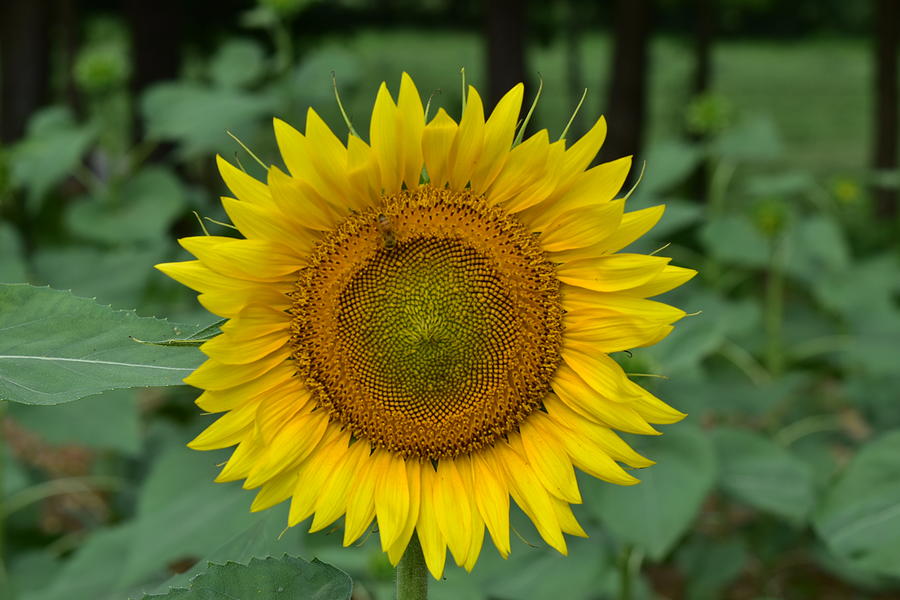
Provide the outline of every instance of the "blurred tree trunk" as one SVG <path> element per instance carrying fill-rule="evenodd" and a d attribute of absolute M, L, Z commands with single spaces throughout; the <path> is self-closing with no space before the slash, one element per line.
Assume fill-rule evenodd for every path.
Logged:
<path fill-rule="evenodd" d="M 605 161 L 631 154 L 637 158 L 641 155 L 647 104 L 648 55 L 652 6 L 652 0 L 616 0 L 613 21 L 615 25 L 611 77 L 608 93 L 607 109 L 609 128 L 607 141 L 601 154 Z"/>
<path fill-rule="evenodd" d="M 583 16 L 578 6 L 577 0 L 569 0 L 566 4 L 567 11 L 565 25 L 564 38 L 566 54 L 566 60 L 567 82 L 570 110 L 574 110 L 582 96 L 585 88 L 583 77 L 582 44 L 583 25 L 582 20 Z M 584 131 L 580 112 L 574 118 L 567 135 L 568 140 L 576 140 Z"/>
<path fill-rule="evenodd" d="M 493 0 L 485 3 L 485 24 L 484 33 L 486 40 L 487 52 L 488 96 L 485 109 L 490 110 L 509 89 L 518 83 L 526 81 L 525 66 L 525 0 Z"/>
<path fill-rule="evenodd" d="M 692 98 L 696 100 L 709 92 L 713 76 L 712 59 L 715 25 L 715 0 L 694 0 L 695 13 L 694 18 L 693 47 L 695 60 L 692 80 Z M 692 197 L 698 202 L 703 203 L 707 202 L 709 174 L 710 167 L 708 161 L 704 159 L 697 167 L 690 177 L 688 185 Z M 707 137 L 704 133 L 692 132 L 691 137 L 695 143 L 703 143 Z"/>
<path fill-rule="evenodd" d="M 177 0 L 158 0 L 152 3 L 141 0 L 123 0 L 122 5 L 125 12 L 132 40 L 132 58 L 133 72 L 131 77 L 130 86 L 135 102 L 139 101 L 139 94 L 154 83 L 177 78 L 181 61 L 181 52 L 183 4 Z M 143 135 L 139 111 L 135 110 L 134 136 L 139 141 Z"/>
<path fill-rule="evenodd" d="M 30 115 L 47 100 L 49 77 L 50 23 L 48 2 L 44 0 L 1 0 L 0 5 L 0 142 L 9 143 L 21 138 Z"/>
<path fill-rule="evenodd" d="M 896 0 L 876 0 L 874 13 L 875 45 L 875 105 L 873 166 L 876 171 L 896 170 L 898 166 L 898 65 L 897 56 L 900 33 L 900 3 Z M 883 218 L 896 219 L 898 212 L 896 189 L 876 184 L 874 190 L 877 214 Z"/>

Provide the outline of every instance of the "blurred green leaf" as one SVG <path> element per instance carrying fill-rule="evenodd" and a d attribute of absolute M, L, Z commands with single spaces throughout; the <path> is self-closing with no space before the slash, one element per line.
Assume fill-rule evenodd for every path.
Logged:
<path fill-rule="evenodd" d="M 10 157 L 11 177 L 14 186 L 21 186 L 27 189 L 31 212 L 36 212 L 44 195 L 51 189 L 75 170 L 95 136 L 95 132 L 90 128 L 77 125 L 68 108 L 56 106 L 43 109 L 35 114 L 29 122 L 25 138 L 12 148 Z"/>
<path fill-rule="evenodd" d="M 109 250 L 103 250 L 86 246 L 47 247 L 38 251 L 34 257 L 35 281 L 59 289 L 70 289 L 75 295 L 95 297 L 100 302 L 122 308 L 131 308 L 140 305 L 149 279 L 159 273 L 151 267 L 166 257 L 166 245 L 130 248 L 126 247 Z"/>
<path fill-rule="evenodd" d="M 783 150 L 783 143 L 774 122 L 771 118 L 763 116 L 756 116 L 741 121 L 735 127 L 724 132 L 713 144 L 712 149 L 715 155 L 733 161 L 755 161 L 759 162 L 776 160 L 781 157 Z"/>
<path fill-rule="evenodd" d="M 186 197 L 182 184 L 170 171 L 161 167 L 148 167 L 135 175 L 118 188 L 111 189 L 106 197 L 85 198 L 73 205 L 67 213 L 68 224 L 73 232 L 86 239 L 113 244 L 124 242 L 155 241 L 163 238 L 174 219 L 184 210 Z"/>
<path fill-rule="evenodd" d="M 224 88 L 238 88 L 251 85 L 260 79 L 264 73 L 265 67 L 265 56 L 263 50 L 258 43 L 249 39 L 231 39 L 221 46 L 213 57 L 209 68 L 211 77 L 214 83 Z"/>
<path fill-rule="evenodd" d="M 225 130 L 238 130 L 263 118 L 271 117 L 275 112 L 272 100 L 265 94 L 244 92 L 232 89 L 218 89 L 187 82 L 157 84 L 146 92 L 142 98 L 141 105 L 147 128 L 147 134 L 150 139 L 175 141 L 181 144 L 180 152 L 185 158 L 210 154 L 224 147 L 230 147 L 231 142 Z"/>
<path fill-rule="evenodd" d="M 721 598 L 725 588 L 740 575 L 748 558 L 748 552 L 741 538 L 737 537 L 730 537 L 722 539 L 695 536 L 679 548 L 676 558 L 676 562 L 687 583 L 686 600 L 715 600 Z"/>
<path fill-rule="evenodd" d="M 702 158 L 702 153 L 699 148 L 694 145 L 675 140 L 668 140 L 650 145 L 646 153 L 646 168 L 643 179 L 638 186 L 635 194 L 641 197 L 654 196 L 666 192 L 674 186 L 683 182 L 699 163 Z M 634 168 L 639 173 L 642 165 L 638 164 Z"/>
<path fill-rule="evenodd" d="M 843 234 L 835 221 L 822 215 L 816 215 L 804 219 L 788 230 L 787 242 L 789 246 L 788 259 L 786 267 L 789 273 L 797 277 L 813 281 L 820 280 L 826 273 L 843 273 L 850 266 L 850 251 Z"/>
<path fill-rule="evenodd" d="M 153 339 L 179 335 L 181 329 L 163 320 L 139 317 L 132 312 L 116 311 L 88 299 L 75 297 L 71 293 L 25 285 L 1 284 L 0 292 L 0 347 L 0 399 L 28 404 L 58 404 L 93 395 L 106 390 L 150 386 L 178 385 L 203 359 L 194 348 L 166 348 L 136 344 L 129 336 Z"/>
<path fill-rule="evenodd" d="M 709 254 L 717 260 L 727 264 L 758 268 L 767 266 L 770 261 L 770 255 L 769 242 L 757 228 L 745 216 L 731 215 L 710 220 L 701 228 L 699 236 Z"/>
<path fill-rule="evenodd" d="M 91 448 L 116 450 L 131 454 L 137 453 L 141 445 L 137 399 L 134 390 L 111 390 L 102 394 L 59 406 L 32 406 L 10 403 L 8 414 L 19 424 L 51 444 L 67 444 L 74 443 Z"/>
<path fill-rule="evenodd" d="M 658 464 L 634 473 L 642 482 L 626 488 L 585 478 L 585 504 L 621 544 L 631 544 L 643 550 L 654 560 L 661 560 L 685 532 L 699 511 L 703 500 L 714 484 L 716 467 L 714 449 L 707 434 L 694 426 L 685 424 L 666 428 L 665 434 L 657 438 L 643 439 L 636 445 L 640 452 Z"/>
<path fill-rule="evenodd" d="M 119 573 L 118 588 L 126 589 L 145 580 L 148 576 L 174 561 L 185 560 L 202 560 L 224 544 L 260 521 L 264 516 L 249 511 L 253 495 L 236 484 L 222 484 L 213 482 L 226 452 L 198 452 L 183 446 L 189 438 L 179 431 L 176 435 L 177 443 L 168 446 L 154 463 L 140 491 L 136 516 L 134 520 L 133 544 Z"/>
<path fill-rule="evenodd" d="M 0 258 L 0 282 L 5 283 L 22 283 L 27 282 L 26 264 L 24 259 L 21 241 L 18 233 L 13 227 L 6 223 L 0 222 Z"/>
<path fill-rule="evenodd" d="M 353 584 L 348 576 L 335 568 L 315 560 L 311 563 L 286 555 L 281 558 L 251 559 L 248 565 L 231 562 L 223 565 L 210 564 L 206 570 L 191 581 L 187 589 L 174 589 L 163 595 L 144 596 L 145 600 L 157 599 L 162 600 L 276 600 L 280 599 L 327 600 L 350 599 Z"/>
<path fill-rule="evenodd" d="M 711 433 L 717 452 L 719 468 L 719 485 L 736 498 L 760 510 L 774 514 L 796 523 L 802 523 L 815 502 L 810 469 L 805 463 L 768 439 L 754 432 L 726 427 L 718 427 Z"/>
<path fill-rule="evenodd" d="M 842 476 L 828 492 L 814 517 L 814 524 L 817 531 L 835 553 L 849 560 L 857 566 L 885 575 L 900 576 L 900 459 L 900 430 L 894 430 L 865 445 L 853 459 Z"/>

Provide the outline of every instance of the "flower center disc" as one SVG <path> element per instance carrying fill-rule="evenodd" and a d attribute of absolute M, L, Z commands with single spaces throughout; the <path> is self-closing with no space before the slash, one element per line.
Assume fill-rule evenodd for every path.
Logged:
<path fill-rule="evenodd" d="M 490 208 L 477 196 L 427 186 L 386 198 L 382 208 L 352 215 L 319 244 L 294 293 L 293 345 L 299 370 L 316 393 L 317 402 L 356 437 L 406 457 L 438 459 L 471 452 L 488 445 L 509 432 L 539 406 L 559 361 L 562 311 L 559 300 L 559 286 L 552 267 L 529 232 L 498 208 Z"/>

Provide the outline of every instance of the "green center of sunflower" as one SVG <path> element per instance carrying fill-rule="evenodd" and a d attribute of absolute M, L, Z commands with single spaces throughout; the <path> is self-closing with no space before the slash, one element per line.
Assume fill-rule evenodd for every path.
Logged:
<path fill-rule="evenodd" d="M 316 392 L 317 403 L 357 437 L 407 457 L 438 459 L 478 450 L 515 429 L 541 402 L 560 358 L 561 320 L 558 285 L 552 266 L 524 227 L 469 193 L 440 190 L 427 186 L 386 199 L 381 209 L 351 216 L 320 243 L 295 292 L 293 352 L 301 373 Z"/>

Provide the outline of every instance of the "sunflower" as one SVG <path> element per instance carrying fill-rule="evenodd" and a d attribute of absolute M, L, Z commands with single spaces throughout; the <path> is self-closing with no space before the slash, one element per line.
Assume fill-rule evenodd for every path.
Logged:
<path fill-rule="evenodd" d="M 199 292 L 199 303 L 226 319 L 221 334 L 200 346 L 209 359 L 184 381 L 203 390 L 196 404 L 208 413 L 225 413 L 188 445 L 201 451 L 237 446 L 216 481 L 244 480 L 245 489 L 260 488 L 250 510 L 259 511 L 290 499 L 289 526 L 312 517 L 310 531 L 325 529 L 343 516 L 343 544 L 352 544 L 376 522 L 382 548 L 395 565 L 416 533 L 431 574 L 441 577 L 448 548 L 456 564 L 471 570 L 479 556 L 486 529 L 502 557 L 510 552 L 510 498 L 527 514 L 546 543 L 565 555 L 567 535 L 585 536 L 569 505 L 582 502 L 573 468 L 614 484 L 631 485 L 639 481 L 620 465 L 642 468 L 653 463 L 635 452 L 613 430 L 656 436 L 653 424 L 674 423 L 684 416 L 631 381 L 609 354 L 655 343 L 667 335 L 683 311 L 648 299 L 684 283 L 695 272 L 670 265 L 668 258 L 618 252 L 652 228 L 662 215 L 662 206 L 624 213 L 624 199 L 615 199 L 632 165 L 628 157 L 589 168 L 607 133 L 603 117 L 577 143 L 551 142 L 546 129 L 514 144 L 524 86 L 510 89 L 486 120 L 480 95 L 470 86 L 459 123 L 442 109 L 428 122 L 412 78 L 403 74 L 396 104 L 384 83 L 375 98 L 368 144 L 352 132 L 344 145 L 311 108 L 303 134 L 276 118 L 274 132 L 289 174 L 271 165 L 265 184 L 218 157 L 219 170 L 235 198 L 222 198 L 225 211 L 245 239 L 209 235 L 179 240 L 198 260 L 157 265 L 164 273 Z"/>

